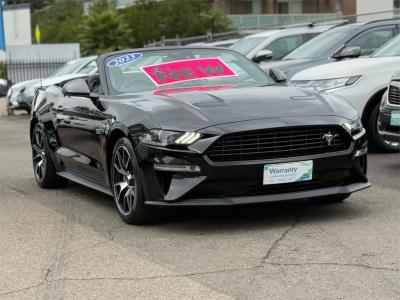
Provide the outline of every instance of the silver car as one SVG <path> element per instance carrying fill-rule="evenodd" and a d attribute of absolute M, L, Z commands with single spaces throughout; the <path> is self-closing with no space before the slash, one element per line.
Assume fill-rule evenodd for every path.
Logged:
<path fill-rule="evenodd" d="M 90 56 L 73 60 L 68 62 L 53 72 L 45 78 L 41 79 L 35 79 L 17 83 L 11 86 L 7 93 L 6 99 L 7 105 L 7 110 L 9 115 L 12 115 L 16 109 L 22 109 L 30 113 L 31 109 L 31 104 L 36 91 L 39 87 L 48 85 L 48 81 L 51 84 L 59 78 L 75 74 L 81 74 L 83 75 L 96 73 L 98 72 L 96 61 L 97 56 Z"/>

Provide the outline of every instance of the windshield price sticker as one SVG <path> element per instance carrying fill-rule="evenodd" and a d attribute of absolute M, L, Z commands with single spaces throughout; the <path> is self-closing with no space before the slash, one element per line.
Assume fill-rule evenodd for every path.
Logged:
<path fill-rule="evenodd" d="M 221 77 L 238 76 L 235 71 L 234 71 L 219 58 L 201 58 L 197 59 L 192 59 L 176 61 L 146 66 L 141 68 L 144 73 L 150 78 L 155 85 L 159 86 L 194 80 L 215 77 Z"/>
<path fill-rule="evenodd" d="M 313 170 L 313 161 L 311 160 L 309 161 L 296 162 L 290 163 L 272 164 L 268 164 L 264 166 L 263 185 L 273 184 L 279 184 L 295 182 L 307 181 L 312 180 Z"/>

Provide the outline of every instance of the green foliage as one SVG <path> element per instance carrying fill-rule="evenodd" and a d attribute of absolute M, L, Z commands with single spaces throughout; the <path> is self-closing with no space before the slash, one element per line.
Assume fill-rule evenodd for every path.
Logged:
<path fill-rule="evenodd" d="M 163 35 L 167 38 L 175 38 L 175 36 L 186 37 L 198 35 L 203 35 L 209 32 L 222 32 L 230 29 L 230 21 L 224 13 L 212 9 L 206 0 L 164 0 L 160 1 L 154 0 L 139 0 L 136 5 L 127 8 L 124 13 L 126 21 L 133 32 L 135 36 L 135 46 L 139 47 L 153 40 L 159 40 Z"/>
<path fill-rule="evenodd" d="M 115 0 L 96 0 L 91 2 L 89 15 L 83 16 L 82 0 L 53 0 L 52 4 L 34 12 L 32 16 L 33 32 L 35 25 L 39 24 L 41 32 L 41 43 L 81 42 L 82 55 L 98 53 L 97 54 L 126 47 L 141 47 L 152 40 L 160 40 L 163 36 L 167 38 L 186 37 L 205 34 L 209 32 L 221 32 L 230 30 L 230 21 L 224 13 L 211 8 L 207 0 L 140 0 L 134 5 L 121 10 L 115 10 Z"/>
<path fill-rule="evenodd" d="M 130 31 L 123 19 L 115 10 L 108 9 L 100 12 L 96 11 L 91 11 L 82 24 L 82 28 L 80 36 L 81 48 L 83 55 L 97 54 L 101 54 L 105 52 L 117 50 L 127 47 L 131 44 L 131 36 Z"/>
<path fill-rule="evenodd" d="M 6 62 L 0 61 L 0 78 L 5 79 L 7 78 L 7 71 L 5 63 Z"/>
<path fill-rule="evenodd" d="M 32 32 L 34 32 L 34 27 L 39 24 L 41 32 L 41 43 L 54 43 L 77 42 L 77 37 L 82 20 L 83 8 L 81 0 L 55 0 L 52 4 L 47 6 L 40 10 L 35 11 L 32 15 Z"/>

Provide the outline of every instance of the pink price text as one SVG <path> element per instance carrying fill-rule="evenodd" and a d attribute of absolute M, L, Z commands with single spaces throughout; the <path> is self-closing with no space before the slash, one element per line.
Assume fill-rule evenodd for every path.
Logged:
<path fill-rule="evenodd" d="M 202 58 L 198 59 L 192 59 L 176 61 L 164 63 L 142 67 L 143 72 L 158 86 L 205 78 L 218 77 L 237 76 L 237 74 L 219 58 Z"/>

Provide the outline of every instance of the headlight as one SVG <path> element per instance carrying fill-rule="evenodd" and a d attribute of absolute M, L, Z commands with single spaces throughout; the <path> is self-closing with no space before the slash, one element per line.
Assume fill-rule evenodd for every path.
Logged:
<path fill-rule="evenodd" d="M 343 126 L 349 133 L 353 138 L 355 140 L 365 134 L 365 129 L 364 129 L 360 118 L 358 116 L 348 122 L 346 122 Z"/>
<path fill-rule="evenodd" d="M 388 91 L 387 91 L 383 94 L 382 99 L 380 105 L 380 109 L 381 111 L 384 110 L 385 106 L 387 106 L 388 100 Z"/>
<path fill-rule="evenodd" d="M 9 98 L 10 98 L 11 94 L 12 94 L 13 90 L 12 88 L 9 88 L 7 92 L 7 93 L 6 97 Z"/>
<path fill-rule="evenodd" d="M 353 85 L 361 78 L 361 74 L 357 76 L 331 79 L 320 80 L 304 81 L 291 81 L 290 84 L 301 87 L 311 88 L 319 92 L 327 91 L 329 90 L 352 86 Z"/>
<path fill-rule="evenodd" d="M 191 145 L 197 141 L 201 138 L 201 134 L 196 132 L 181 132 L 169 131 L 157 129 L 153 129 L 148 131 L 140 136 L 140 141 L 145 144 L 156 146 L 161 146 L 163 147 L 171 145 Z"/>

